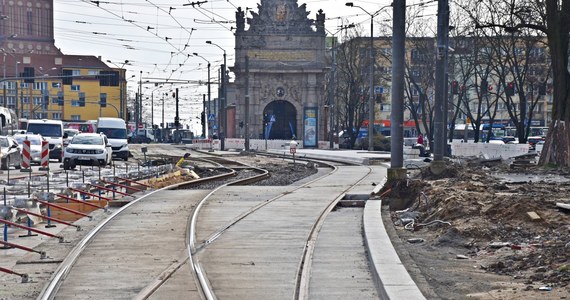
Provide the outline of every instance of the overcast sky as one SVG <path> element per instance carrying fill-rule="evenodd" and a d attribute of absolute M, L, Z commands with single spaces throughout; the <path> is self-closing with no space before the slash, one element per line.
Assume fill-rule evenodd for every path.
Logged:
<path fill-rule="evenodd" d="M 201 106 L 193 104 L 201 102 L 202 94 L 206 92 L 206 87 L 198 85 L 198 81 L 205 81 L 207 76 L 206 63 L 202 58 L 191 56 L 196 52 L 212 63 L 211 77 L 217 77 L 217 71 L 223 60 L 223 51 L 217 47 L 204 42 L 210 40 L 226 50 L 228 65 L 233 67 L 234 51 L 234 38 L 232 29 L 235 25 L 235 11 L 239 7 L 252 9 L 257 12 L 257 5 L 261 0 L 222 0 L 194 1 L 203 3 L 199 5 L 186 5 L 193 1 L 138 0 L 100 0 L 98 6 L 87 0 L 54 0 L 55 45 L 66 54 L 101 56 L 103 61 L 111 60 L 116 66 L 124 66 L 128 71 L 127 77 L 137 76 L 129 81 L 129 90 L 135 91 L 142 70 L 142 81 L 160 79 L 189 80 L 197 83 L 186 85 L 179 85 L 181 95 L 185 98 L 184 105 L 188 107 L 180 110 L 188 114 L 181 119 L 191 119 L 194 127 L 198 121 L 194 120 L 201 110 Z M 347 1 L 329 0 L 298 0 L 299 4 L 306 3 L 310 18 L 314 19 L 319 9 L 323 10 L 327 18 L 325 25 L 330 32 L 337 32 L 338 25 L 347 24 L 347 19 L 352 23 L 369 24 L 370 16 L 358 8 L 344 6 Z M 391 0 L 366 1 L 351 1 L 371 13 L 391 3 Z M 159 98 L 158 94 L 167 92 L 173 87 L 169 85 L 155 91 L 155 100 Z M 434 1 L 426 0 L 408 0 L 407 4 L 424 2 L 431 6 L 436 5 Z M 156 87 L 145 84 L 145 94 L 149 96 Z M 159 123 L 157 112 L 157 103 L 155 101 L 155 123 Z M 213 93 L 216 94 L 216 88 L 212 88 Z M 123 65 L 127 59 L 129 64 Z"/>

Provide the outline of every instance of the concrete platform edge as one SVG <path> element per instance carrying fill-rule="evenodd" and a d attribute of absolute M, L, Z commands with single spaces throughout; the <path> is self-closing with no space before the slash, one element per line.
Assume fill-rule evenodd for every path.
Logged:
<path fill-rule="evenodd" d="M 381 210 L 381 200 L 368 200 L 365 206 L 363 215 L 364 233 L 365 242 L 369 255 L 370 264 L 378 286 L 381 299 L 426 299 L 409 274 L 400 260 L 390 240 L 382 221 Z"/>

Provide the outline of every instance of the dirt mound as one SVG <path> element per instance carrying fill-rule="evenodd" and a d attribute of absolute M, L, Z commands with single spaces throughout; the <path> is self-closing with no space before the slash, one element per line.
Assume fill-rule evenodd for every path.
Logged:
<path fill-rule="evenodd" d="M 407 211 L 391 213 L 395 224 L 404 226 L 416 236 L 423 238 L 430 247 L 447 251 L 449 247 L 454 248 L 456 253 L 465 253 L 467 259 L 477 260 L 479 269 L 501 275 L 508 275 L 526 285 L 536 285 L 558 288 L 570 293 L 570 213 L 556 207 L 556 202 L 569 203 L 570 187 L 570 178 L 566 182 L 541 180 L 534 182 L 509 182 L 497 177 L 492 174 L 505 171 L 501 166 L 485 167 L 475 164 L 449 164 L 445 173 L 453 176 L 432 176 L 426 168 L 412 175 L 408 185 L 414 187 L 405 192 L 389 193 L 393 197 L 400 195 L 417 199 Z M 535 167 L 525 169 L 526 174 L 533 173 L 538 179 L 552 174 L 541 168 Z M 557 175 L 564 176 L 569 173 L 564 170 L 557 170 Z M 400 187 L 397 183 L 391 187 Z"/>

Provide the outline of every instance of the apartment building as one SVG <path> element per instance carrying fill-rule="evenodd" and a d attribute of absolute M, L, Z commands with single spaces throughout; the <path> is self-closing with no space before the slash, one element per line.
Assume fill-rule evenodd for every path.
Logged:
<path fill-rule="evenodd" d="M 55 47 L 53 31 L 53 0 L 37 0 L 27 2 L 5 1 L 0 2 L 0 59 L 2 60 L 0 92 L 0 105 L 13 110 L 19 119 L 37 119 L 41 118 L 80 121 L 95 119 L 100 116 L 126 118 L 126 92 L 125 69 L 111 68 L 95 56 L 66 55 Z"/>

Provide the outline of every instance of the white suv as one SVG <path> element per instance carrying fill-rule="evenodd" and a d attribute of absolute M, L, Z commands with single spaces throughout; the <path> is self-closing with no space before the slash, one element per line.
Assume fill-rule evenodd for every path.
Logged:
<path fill-rule="evenodd" d="M 63 167 L 65 170 L 72 169 L 78 164 L 88 164 L 92 165 L 97 164 L 100 166 L 110 165 L 112 161 L 112 148 L 107 138 L 104 134 L 92 133 L 79 133 L 73 137 L 65 149 L 63 160 Z"/>

